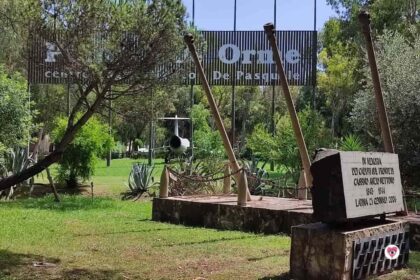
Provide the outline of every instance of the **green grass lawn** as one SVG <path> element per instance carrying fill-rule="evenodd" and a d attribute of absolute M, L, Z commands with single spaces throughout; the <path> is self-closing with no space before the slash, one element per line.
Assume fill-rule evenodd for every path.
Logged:
<path fill-rule="evenodd" d="M 134 159 L 125 158 L 121 159 L 112 159 L 110 168 L 106 166 L 106 161 L 102 160 L 97 163 L 95 171 L 95 175 L 85 184 L 90 184 L 91 180 L 94 184 L 94 193 L 104 196 L 119 197 L 121 193 L 128 189 L 127 185 L 128 183 L 128 177 L 133 163 L 141 162 L 148 163 L 147 159 Z M 154 169 L 153 176 L 155 181 L 159 181 L 163 169 L 164 163 L 164 159 L 153 159 Z M 44 172 L 36 178 L 35 182 L 47 184 L 48 183 L 46 173 Z M 51 167 L 53 177 L 56 173 L 55 170 L 56 164 Z"/>
<path fill-rule="evenodd" d="M 112 198 L 98 197 L 93 200 L 85 196 L 73 196 L 65 195 L 61 204 L 54 203 L 51 196 L 0 203 L 0 279 L 233 279 L 288 279 L 290 244 L 290 238 L 282 235 L 260 235 L 231 231 L 221 231 L 210 229 L 186 227 L 150 221 L 151 215 L 151 201 L 138 202 L 122 201 Z M 420 255 L 412 252 L 410 268 L 380 278 L 385 279 L 416 279 L 420 266 Z"/>
<path fill-rule="evenodd" d="M 94 183 L 95 188 L 98 188 L 99 191 L 106 193 L 110 195 L 118 195 L 127 189 L 128 177 L 133 163 L 141 162 L 146 163 L 148 162 L 147 159 L 131 159 L 126 158 L 122 159 L 115 159 L 111 161 L 111 166 L 107 168 L 105 160 L 98 163 L 95 174 L 92 179 Z M 154 170 L 153 174 L 155 181 L 159 181 L 163 169 L 164 163 L 164 159 L 155 159 L 153 162 L 154 166 Z"/>
<path fill-rule="evenodd" d="M 285 276 L 288 271 L 288 260 L 290 240 L 287 236 L 265 236 L 238 232 L 186 227 L 154 222 L 150 221 L 151 215 L 151 205 L 150 201 L 136 202 L 125 202 L 110 198 L 95 198 L 92 202 L 91 198 L 80 196 L 64 196 L 61 204 L 54 203 L 51 197 L 0 203 L 0 278 L 7 279 L 194 279 L 198 277 L 217 279 L 255 279 L 281 275 Z M 52 264 L 45 267 L 35 267 L 33 262 L 42 262 Z"/>
<path fill-rule="evenodd" d="M 106 167 L 104 162 L 98 163 L 96 175 L 92 179 L 95 185 L 95 196 L 93 200 L 87 195 L 67 195 L 61 194 L 62 202 L 56 204 L 51 196 L 32 198 L 0 203 L 0 279 L 179 279 L 288 279 L 290 246 L 290 237 L 281 235 L 262 235 L 239 232 L 187 227 L 150 221 L 152 205 L 149 198 L 137 202 L 120 200 L 119 194 L 126 189 L 125 185 L 132 163 L 140 160 L 120 159 L 112 161 L 111 167 Z M 380 279 L 420 279 L 420 253 L 412 252 L 408 269 L 380 277 Z M 155 178 L 159 180 L 163 165 L 162 161 L 156 161 Z M 37 180 L 44 180 L 41 176 Z"/>

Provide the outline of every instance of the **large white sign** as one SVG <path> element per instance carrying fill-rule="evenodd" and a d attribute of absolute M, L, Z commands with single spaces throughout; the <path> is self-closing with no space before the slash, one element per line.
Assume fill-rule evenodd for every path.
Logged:
<path fill-rule="evenodd" d="M 399 167 L 398 154 L 382 153 L 352 152 L 340 152 L 344 195 L 345 199 L 347 218 L 354 218 L 358 217 L 403 211 L 404 207 L 402 192 L 402 187 Z"/>

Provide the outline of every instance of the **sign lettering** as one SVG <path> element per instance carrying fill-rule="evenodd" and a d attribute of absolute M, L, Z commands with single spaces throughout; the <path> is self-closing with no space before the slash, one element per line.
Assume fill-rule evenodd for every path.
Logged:
<path fill-rule="evenodd" d="M 201 35 L 204 45 L 199 54 L 210 85 L 277 85 L 281 83 L 278 75 L 271 48 L 263 31 L 202 31 Z M 283 61 L 287 80 L 290 85 L 311 85 L 315 84 L 316 58 L 316 31 L 277 31 L 276 36 Z M 66 69 L 61 52 L 55 44 L 44 39 L 34 36 L 29 57 L 29 83 L 51 84 L 70 83 L 77 79 L 86 77 L 81 73 L 70 73 Z M 195 67 L 189 58 L 189 52 L 185 48 L 176 61 L 176 67 L 184 73 L 179 84 L 199 84 L 200 82 L 195 72 Z M 138 39 L 127 41 L 130 45 L 126 49 L 135 50 L 138 45 Z M 157 73 L 166 67 L 172 69 L 173 65 L 168 64 L 159 67 Z M 126 35 L 129 40 L 131 35 Z"/>
<path fill-rule="evenodd" d="M 402 193 L 402 188 L 399 167 L 398 158 L 397 154 L 379 153 L 345 152 L 340 152 L 344 194 L 346 207 L 347 218 L 381 214 L 400 211 L 404 209 Z"/>

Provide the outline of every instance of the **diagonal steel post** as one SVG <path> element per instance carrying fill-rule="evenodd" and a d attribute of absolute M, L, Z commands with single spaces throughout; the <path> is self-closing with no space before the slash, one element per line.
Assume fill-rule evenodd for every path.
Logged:
<path fill-rule="evenodd" d="M 287 106 L 291 119 L 293 129 L 297 143 L 301 160 L 306 177 L 307 181 L 307 186 L 312 186 L 312 176 L 310 172 L 310 166 L 311 164 L 307 149 L 301 128 L 290 92 L 288 82 L 285 73 L 279 50 L 276 41 L 274 25 L 272 23 L 264 24 L 264 29 L 266 33 L 273 52 L 273 57 L 277 67 L 277 71 L 280 79 L 280 83 L 283 91 Z"/>
<path fill-rule="evenodd" d="M 373 44 L 373 41 L 371 36 L 370 17 L 369 13 L 365 11 L 361 11 L 358 16 L 366 42 L 367 53 L 369 62 L 374 90 L 375 94 L 375 98 L 378 115 L 381 131 L 382 138 L 384 143 L 384 148 L 385 152 L 391 153 L 395 153 L 393 142 L 386 109 L 385 105 L 379 76 Z M 404 198 L 404 205 L 405 211 L 398 213 L 399 215 L 404 216 L 408 215 L 408 210 L 406 201 Z M 404 195 L 404 188 L 403 190 L 403 197 Z"/>
<path fill-rule="evenodd" d="M 202 84 L 204 90 L 214 119 L 217 127 L 222 138 L 223 143 L 225 150 L 227 153 L 232 170 L 235 174 L 236 181 L 238 185 L 238 205 L 245 206 L 247 202 L 251 200 L 251 197 L 249 191 L 245 172 L 241 171 L 238 162 L 234 153 L 221 117 L 212 93 L 202 65 L 200 61 L 194 44 L 194 40 L 192 34 L 188 34 L 184 36 L 184 40 L 191 54 L 193 60 L 196 66 L 198 74 L 200 77 Z"/>
<path fill-rule="evenodd" d="M 373 44 L 371 36 L 370 21 L 370 15 L 366 11 L 362 11 L 359 15 L 359 20 L 362 26 L 362 30 L 365 37 L 369 64 L 371 70 L 372 80 L 374 88 L 375 96 L 382 136 L 384 143 L 384 148 L 386 152 L 390 153 L 394 153 L 394 148 L 387 115 L 382 92 L 381 85 L 378 72 Z"/>

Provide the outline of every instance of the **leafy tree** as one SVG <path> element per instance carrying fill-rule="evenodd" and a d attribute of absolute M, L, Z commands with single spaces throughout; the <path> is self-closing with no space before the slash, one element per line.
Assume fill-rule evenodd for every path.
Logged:
<path fill-rule="evenodd" d="M 301 168 L 301 162 L 298 149 L 291 122 L 290 116 L 287 114 L 277 120 L 276 133 L 276 137 L 278 142 L 279 158 L 279 163 L 287 168 L 289 174 L 297 182 Z M 330 130 L 326 128 L 325 121 L 321 115 L 317 112 L 308 108 L 298 113 L 298 115 L 302 130 L 306 143 L 309 155 L 313 155 L 318 148 L 327 148 L 333 146 L 333 139 Z"/>
<path fill-rule="evenodd" d="M 420 5 L 418 0 L 327 0 L 327 3 L 332 6 L 340 17 L 341 38 L 357 43 L 363 42 L 363 39 L 360 33 L 360 26 L 357 17 L 361 9 L 367 9 L 371 15 L 373 30 L 380 35 L 385 29 L 398 31 L 410 38 L 409 26 L 415 25 L 418 31 L 420 27 L 419 20 L 419 13 Z"/>
<path fill-rule="evenodd" d="M 257 157 L 266 161 L 272 160 L 276 161 L 279 165 L 286 169 L 286 175 L 290 177 L 293 181 L 297 181 L 301 168 L 300 158 L 298 149 L 291 122 L 290 116 L 286 114 L 277 118 L 275 135 L 273 136 L 261 125 L 256 126 L 248 142 L 248 146 Z M 333 139 L 329 130 L 325 126 L 325 121 L 319 113 L 308 108 L 298 113 L 303 134 L 310 154 L 314 154 L 315 150 L 322 147 L 330 147 L 333 143 Z"/>
<path fill-rule="evenodd" d="M 0 65 L 0 144 L 0 153 L 5 151 L 8 148 L 12 148 L 18 146 L 23 146 L 27 145 L 31 126 L 31 116 L 29 112 L 29 98 L 24 78 L 16 72 L 10 75 L 7 74 L 3 66 Z"/>
<path fill-rule="evenodd" d="M 325 71 L 319 73 L 318 77 L 319 89 L 326 97 L 326 102 L 332 113 L 331 120 L 331 128 L 333 136 L 343 134 L 342 129 L 346 127 L 345 123 L 349 112 L 349 108 L 354 96 L 354 93 L 358 86 L 356 82 L 356 71 L 357 61 L 348 49 L 348 48 L 340 43 L 338 43 L 329 49 L 331 55 L 328 55 L 328 49 L 324 49 L 319 55 L 320 61 L 325 68 Z"/>
<path fill-rule="evenodd" d="M 156 73 L 158 66 L 164 63 L 174 63 L 176 56 L 182 45 L 181 34 L 185 27 L 184 17 L 186 8 L 179 1 L 167 0 L 141 1 L 108 1 L 72 0 L 50 1 L 29 0 L 21 1 L 23 13 L 16 15 L 12 14 L 9 23 L 20 25 L 19 34 L 25 41 L 29 40 L 29 33 L 34 34 L 51 42 L 61 51 L 64 67 L 69 73 L 83 73 L 82 78 L 73 74 L 77 88 L 77 97 L 61 140 L 57 142 L 55 151 L 31 167 L 14 176 L 9 177 L 0 181 L 0 190 L 7 188 L 31 177 L 59 160 L 78 132 L 106 100 L 138 94 L 173 76 L 173 70 Z M 14 0 L 3 0 L 11 5 Z M 61 36 L 55 36 L 59 31 Z M 98 38 L 101 42 L 98 48 Z"/>
<path fill-rule="evenodd" d="M 113 145 L 113 138 L 109 135 L 107 125 L 100 122 L 97 118 L 93 117 L 79 130 L 71 144 L 68 146 L 59 162 L 58 173 L 58 178 L 60 182 L 65 182 L 69 187 L 73 187 L 77 186 L 78 179 L 87 180 L 94 174 L 97 159 L 105 154 Z M 57 125 L 53 132 L 53 137 L 57 143 L 59 141 L 65 132 L 68 120 L 67 118 L 59 118 L 57 121 Z"/>
<path fill-rule="evenodd" d="M 25 45 L 25 39 L 19 34 L 26 32 L 25 27 L 14 19 L 19 18 L 27 8 L 27 2 L 24 0 L 17 0 L 13 1 L 5 0 L 0 0 L 0 51 L 0 64 L 4 64 L 6 69 L 9 71 L 20 71 L 22 74 L 27 65 L 27 62 L 24 56 L 22 56 L 22 52 Z"/>
<path fill-rule="evenodd" d="M 211 128 L 209 124 L 210 115 L 210 111 L 205 108 L 203 104 L 193 105 L 192 113 L 192 117 L 194 124 L 194 146 L 196 147 L 195 156 L 197 158 L 215 157 L 218 158 L 223 157 L 225 154 L 222 141 L 220 135 L 218 131 Z"/>
<path fill-rule="evenodd" d="M 378 69 L 380 74 L 385 103 L 387 108 L 391 131 L 393 137 L 395 149 L 399 156 L 402 169 L 402 174 L 409 186 L 419 186 L 420 174 L 418 171 L 420 167 L 420 133 L 418 128 L 420 127 L 420 99 L 418 93 L 420 86 L 420 58 L 419 54 L 420 44 L 420 35 L 414 31 L 413 36 L 415 42 L 409 42 L 404 36 L 397 32 L 387 31 L 384 35 L 379 37 L 377 56 Z M 365 88 L 357 93 L 351 121 L 355 130 L 362 135 L 365 142 L 372 143 L 376 149 L 382 150 L 382 143 L 377 116 L 372 84 L 369 69 L 365 67 L 366 84 Z"/>
<path fill-rule="evenodd" d="M 247 144 L 247 148 L 250 149 L 255 157 L 267 161 L 272 160 L 277 162 L 280 160 L 278 148 L 276 138 L 278 137 L 273 137 L 272 133 L 267 129 L 265 125 L 261 124 L 257 124 L 252 133 L 248 139 Z"/>

